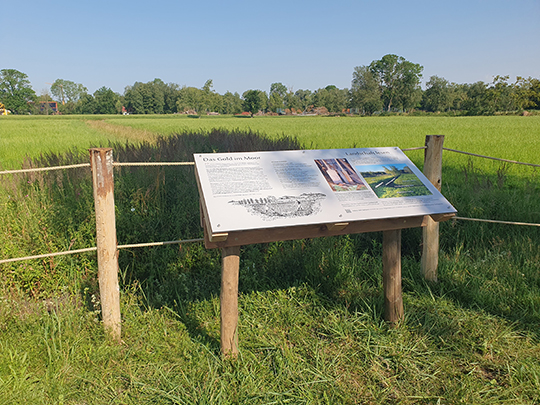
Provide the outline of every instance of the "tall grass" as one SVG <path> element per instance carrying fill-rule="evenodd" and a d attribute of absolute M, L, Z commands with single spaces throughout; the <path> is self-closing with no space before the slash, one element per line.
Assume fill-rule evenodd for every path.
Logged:
<path fill-rule="evenodd" d="M 195 120 L 180 116 L 144 117 L 124 117 L 108 118 L 107 122 L 139 129 L 144 129 L 165 135 L 190 131 L 206 131 L 216 128 L 249 130 L 266 134 L 270 136 L 295 136 L 305 147 L 322 149 L 333 148 L 397 146 L 404 148 L 423 146 L 423 137 L 428 134 L 445 135 L 445 147 L 497 157 L 540 164 L 537 151 L 540 145 L 540 116 L 523 117 L 517 116 L 471 117 L 423 117 L 401 116 L 375 117 L 255 117 L 251 119 L 241 119 L 233 117 L 205 117 Z"/>
<path fill-rule="evenodd" d="M 125 141 L 138 142 L 151 139 L 153 134 L 148 131 L 127 131 L 110 130 L 103 121 L 104 117 L 98 116 L 6 116 L 0 118 L 0 170 L 19 169 L 25 159 L 37 158 L 42 154 L 60 154 L 69 150 L 82 152 L 91 147 L 107 144 L 110 140 L 115 141 Z"/>
<path fill-rule="evenodd" d="M 305 404 L 413 404 L 498 403 L 534 404 L 540 402 L 540 275 L 539 229 L 453 221 L 442 224 L 439 283 L 426 283 L 420 276 L 420 229 L 403 231 L 402 264 L 405 319 L 398 329 L 389 329 L 382 320 L 384 301 L 382 294 L 381 234 L 376 233 L 248 246 L 241 248 L 240 289 L 240 357 L 234 362 L 221 359 L 219 352 L 219 315 L 220 255 L 198 244 L 120 251 L 123 329 L 123 345 L 107 341 L 100 324 L 95 254 L 89 254 L 3 265 L 0 313 L 0 403 L 115 404 L 163 403 L 168 404 L 292 403 Z M 89 246 L 94 240 L 93 200 L 87 168 L 45 175 L 10 177 L 2 185 L 10 193 L 0 193 L 0 258 Z M 200 237 L 197 191 L 191 167 L 130 168 L 115 170 L 115 196 L 118 240 L 120 244 Z M 463 216 L 539 222 L 537 170 L 527 168 L 516 172 L 499 163 L 477 164 L 477 159 L 454 162 L 445 152 L 443 192 Z M 274 139 L 249 132 L 216 130 L 201 134 L 191 132 L 163 137 L 143 145 L 113 144 L 115 159 L 122 161 L 156 161 L 189 160 L 193 152 L 303 148 L 298 140 L 282 137 Z M 87 162 L 87 153 L 48 154 L 31 163 L 40 166 Z"/>

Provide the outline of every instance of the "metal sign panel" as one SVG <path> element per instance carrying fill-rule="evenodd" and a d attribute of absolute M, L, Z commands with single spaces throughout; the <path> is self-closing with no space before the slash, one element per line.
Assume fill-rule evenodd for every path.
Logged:
<path fill-rule="evenodd" d="M 454 208 L 399 148 L 395 147 L 375 148 L 261 152 L 250 152 L 194 154 L 200 194 L 204 205 L 208 229 L 212 233 L 318 224 L 325 224 L 437 214 L 456 213 Z"/>

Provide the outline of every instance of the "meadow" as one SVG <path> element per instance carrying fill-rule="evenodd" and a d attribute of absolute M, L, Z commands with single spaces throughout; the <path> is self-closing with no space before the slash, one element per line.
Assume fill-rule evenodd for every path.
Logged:
<path fill-rule="evenodd" d="M 123 333 L 121 345 L 108 340 L 101 329 L 96 259 L 92 253 L 0 265 L 0 404 L 245 404 L 457 404 L 540 404 L 540 228 L 458 221 L 442 223 L 438 283 L 425 282 L 420 275 L 421 230 L 403 231 L 402 264 L 405 319 L 396 329 L 383 323 L 381 237 L 378 233 L 247 246 L 242 249 L 240 275 L 240 355 L 236 361 L 222 359 L 219 352 L 220 253 L 198 244 L 123 250 L 119 253 Z M 191 152 L 383 146 L 422 147 L 425 134 L 444 134 L 447 148 L 540 164 L 540 117 L 257 117 L 253 118 L 153 116 L 147 117 L 78 117 L 8 117 L 0 120 L 0 161 L 4 169 L 26 167 L 88 162 L 87 146 L 112 145 L 117 161 L 190 160 Z M 94 246 L 93 196 L 87 168 L 38 175 L 2 175 L 0 199 L 0 259 Z M 118 244 L 201 237 L 197 196 L 192 168 L 120 168 L 114 172 Z M 443 152 L 443 192 L 461 216 L 540 223 L 539 170 Z M 424 151 L 406 152 L 421 169 Z"/>
<path fill-rule="evenodd" d="M 524 117 L 515 116 L 497 117 L 425 117 L 403 116 L 373 117 L 307 117 L 299 116 L 246 118 L 210 116 L 197 119 L 181 118 L 166 116 L 141 119 L 138 117 L 131 116 L 107 119 L 108 123 L 142 129 L 165 135 L 187 131 L 207 131 L 213 128 L 248 130 L 273 137 L 285 135 L 297 138 L 302 144 L 311 149 L 317 148 L 326 149 L 349 147 L 357 147 L 398 146 L 403 149 L 423 145 L 424 135 L 445 135 L 445 147 L 481 154 L 540 164 L 540 158 L 537 153 L 540 135 L 540 116 Z"/>
<path fill-rule="evenodd" d="M 233 130 L 248 130 L 273 137 L 285 135 L 296 138 L 308 148 L 322 148 L 397 146 L 404 148 L 422 146 L 425 135 L 445 135 L 445 147 L 514 160 L 540 164 L 540 158 L 537 153 L 540 136 L 540 115 L 526 117 L 514 116 L 474 117 L 425 117 L 403 116 L 371 117 L 311 117 L 295 116 L 240 118 L 232 116 L 204 116 L 196 120 L 183 115 L 143 116 L 18 116 L 0 117 L 0 165 L 9 166 L 18 165 L 25 154 L 33 157 L 46 152 L 58 152 L 76 147 L 81 148 L 113 141 L 139 141 L 151 139 L 152 134 L 167 135 L 189 131 L 205 132 L 214 128 Z"/>

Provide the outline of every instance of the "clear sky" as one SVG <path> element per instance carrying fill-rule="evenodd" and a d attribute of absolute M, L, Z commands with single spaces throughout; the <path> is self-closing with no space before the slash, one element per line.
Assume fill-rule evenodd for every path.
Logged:
<path fill-rule="evenodd" d="M 26 74 L 38 96 L 58 78 L 83 84 L 92 93 L 103 85 L 123 95 L 126 86 L 159 78 L 165 82 L 201 88 L 207 79 L 213 79 L 214 89 L 221 94 L 229 91 L 242 93 L 249 89 L 269 90 L 271 83 L 281 82 L 294 91 L 301 89 L 314 90 L 332 84 L 341 88 L 350 87 L 354 67 L 369 64 L 387 54 L 395 54 L 423 66 L 424 83 L 433 74 L 456 83 L 491 82 L 495 75 L 509 75 L 512 82 L 518 76 L 540 78 L 540 0 L 458 0 L 448 1 L 428 0 L 410 1 L 398 0 L 314 1 L 180 0 L 127 1 L 107 0 L 82 1 L 74 0 L 19 0 L 4 1 L 0 9 L 0 69 L 16 69 Z"/>

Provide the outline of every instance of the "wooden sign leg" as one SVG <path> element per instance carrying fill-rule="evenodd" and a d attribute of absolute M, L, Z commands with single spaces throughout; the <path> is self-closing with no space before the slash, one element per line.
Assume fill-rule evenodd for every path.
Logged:
<path fill-rule="evenodd" d="M 239 269 L 239 262 L 240 246 L 222 248 L 222 272 L 220 302 L 221 334 L 221 350 L 223 354 L 228 357 L 236 357 L 238 353 L 238 291 Z"/>
<path fill-rule="evenodd" d="M 439 247 L 439 223 L 430 218 L 427 218 L 427 225 L 423 229 L 423 251 L 421 263 L 422 274 L 426 280 L 437 282 L 437 274 Z M 425 152 L 424 168 L 423 171 L 425 175 L 436 188 L 441 192 L 442 160 L 442 156 L 444 139 L 444 135 L 427 135 L 425 143 L 426 147 Z"/>
<path fill-rule="evenodd" d="M 383 285 L 385 301 L 385 320 L 391 324 L 395 324 L 402 320 L 404 313 L 402 297 L 401 272 L 401 230 L 390 230 L 383 232 Z"/>
<path fill-rule="evenodd" d="M 425 279 L 429 281 L 437 282 L 438 276 L 438 272 L 437 270 L 438 266 L 439 244 L 439 223 L 428 217 L 426 226 L 422 228 L 423 236 L 423 251 L 421 261 L 421 270 Z"/>

